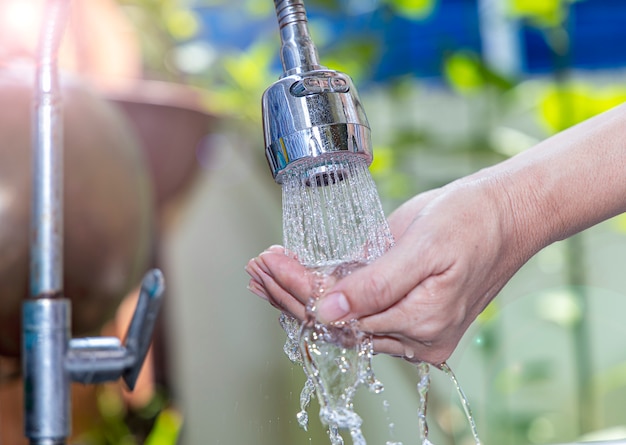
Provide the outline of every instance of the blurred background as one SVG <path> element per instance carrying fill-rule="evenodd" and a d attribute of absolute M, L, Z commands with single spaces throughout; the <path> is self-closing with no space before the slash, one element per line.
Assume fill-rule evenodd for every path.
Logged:
<path fill-rule="evenodd" d="M 145 194 L 136 198 L 147 209 L 129 223 L 141 242 L 128 256 L 128 268 L 157 265 L 165 271 L 168 294 L 152 353 L 137 395 L 130 395 L 117 385 L 74 389 L 75 441 L 86 444 L 328 444 L 313 401 L 309 431 L 300 430 L 296 418 L 304 375 L 281 351 L 285 337 L 274 309 L 247 291 L 246 261 L 282 238 L 281 189 L 273 181 L 264 157 L 260 102 L 263 91 L 280 76 L 279 37 L 272 0 L 76 0 L 61 56 L 62 67 L 125 121 L 109 131 L 130 127 L 123 151 L 143 160 L 131 174 L 144 177 Z M 324 65 L 348 73 L 356 83 L 372 128 L 375 158 L 371 168 L 387 214 L 407 198 L 512 156 L 545 138 L 626 100 L 626 4 L 621 0 L 305 0 L 311 32 Z M 483 444 L 547 444 L 626 437 L 626 350 L 624 346 L 626 302 L 626 217 L 620 216 L 540 252 L 517 275 L 471 327 L 449 362 L 470 402 Z M 386 388 L 381 395 L 359 394 L 357 404 L 368 443 L 381 444 L 388 440 L 418 443 L 416 369 L 404 361 L 378 355 L 373 369 Z M 19 70 L 32 61 L 41 0 L 1 0 L 0 94 L 25 84 Z M 433 369 L 427 416 L 434 445 L 474 444 L 454 386 L 443 373 Z M 15 404 L 21 390 L 13 359 L 4 357 L 0 394 L 0 430 L 5 443 L 17 443 Z M 95 322 L 84 330 L 123 333 L 136 275 L 108 272 L 106 281 L 125 276 L 116 293 L 129 296 L 107 303 L 108 322 Z M 137 184 L 113 191 L 102 215 L 123 215 L 118 200 Z M 80 219 L 66 230 L 69 237 L 103 218 L 96 213 L 93 219 Z M 104 192 L 112 188 L 100 162 L 87 172 L 106 178 L 93 186 Z M 101 250 L 86 250 L 96 235 L 85 234 L 77 254 L 98 257 Z M 70 167 L 66 155 L 66 181 L 85 168 L 82 160 Z M 100 203 L 78 186 L 76 202 Z M 126 227 L 111 223 L 114 246 Z M 94 306 L 77 298 L 76 309 Z M 10 108 L 5 95 L 0 95 L 3 108 Z M 80 113 L 73 126 L 83 126 Z"/>

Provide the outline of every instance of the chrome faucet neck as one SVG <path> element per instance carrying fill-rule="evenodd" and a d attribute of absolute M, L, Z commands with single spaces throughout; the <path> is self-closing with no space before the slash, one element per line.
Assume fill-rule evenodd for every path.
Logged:
<path fill-rule="evenodd" d="M 280 54 L 285 76 L 324 68 L 320 63 L 316 47 L 310 36 L 308 28 L 308 21 L 305 9 L 302 0 L 274 0 L 281 39 L 281 49 Z"/>

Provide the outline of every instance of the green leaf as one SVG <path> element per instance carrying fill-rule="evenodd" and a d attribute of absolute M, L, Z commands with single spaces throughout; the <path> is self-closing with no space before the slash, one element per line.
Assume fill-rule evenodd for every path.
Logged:
<path fill-rule="evenodd" d="M 452 88 L 459 93 L 464 95 L 473 94 L 481 90 L 485 83 L 484 79 L 478 58 L 475 54 L 465 51 L 459 51 L 447 57 L 444 63 L 444 74 Z"/>
<path fill-rule="evenodd" d="M 497 302 L 493 301 L 483 310 L 483 312 L 478 315 L 477 319 L 478 323 L 482 325 L 490 322 L 496 319 L 500 312 L 499 306 Z"/>
<path fill-rule="evenodd" d="M 427 18 L 433 11 L 436 5 L 436 0 L 386 0 L 386 2 L 396 14 L 402 17 L 413 20 L 421 20 Z"/>
<path fill-rule="evenodd" d="M 322 57 L 322 63 L 331 69 L 346 73 L 358 84 L 358 80 L 370 74 L 365 71 L 370 69 L 372 62 L 379 55 L 379 47 L 378 42 L 370 37 L 364 36 L 361 38 L 348 40 L 325 51 L 324 57 Z"/>
<path fill-rule="evenodd" d="M 539 111 L 542 122 L 551 133 L 561 131 L 618 105 L 626 100 L 626 89 L 618 87 L 599 89 L 591 85 L 580 82 L 549 86 L 540 101 Z"/>
<path fill-rule="evenodd" d="M 626 233 L 626 213 L 617 216 L 611 219 L 612 227 L 617 231 L 622 233 Z"/>
<path fill-rule="evenodd" d="M 200 22 L 196 14 L 191 10 L 183 8 L 178 8 L 166 13 L 164 19 L 168 31 L 172 36 L 172 37 L 178 40 L 184 40 L 189 39 L 196 35 L 200 28 Z"/>
<path fill-rule="evenodd" d="M 370 166 L 370 170 L 373 175 L 378 175 L 384 173 L 389 172 L 393 169 L 395 158 L 395 154 L 394 150 L 387 146 L 379 146 L 374 149 L 374 154 L 372 163 Z"/>
<path fill-rule="evenodd" d="M 177 411 L 171 408 L 162 411 L 157 418 L 154 426 L 148 437 L 146 438 L 145 445 L 176 445 L 183 421 L 181 414 Z"/>
<path fill-rule="evenodd" d="M 581 0 L 508 0 L 509 12 L 514 17 L 527 20 L 533 25 L 539 28 L 554 28 L 562 25 L 566 18 L 571 4 Z"/>
<path fill-rule="evenodd" d="M 540 27 L 548 27 L 557 26 L 563 22 L 564 14 L 562 0 L 509 0 L 510 4 L 511 12 L 514 16 L 521 18 L 525 18 Z"/>

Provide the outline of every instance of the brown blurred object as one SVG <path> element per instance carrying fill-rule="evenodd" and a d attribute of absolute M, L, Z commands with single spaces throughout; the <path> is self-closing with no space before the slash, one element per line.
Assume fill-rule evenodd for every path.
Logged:
<path fill-rule="evenodd" d="M 72 299 L 74 336 L 96 332 L 114 313 L 121 299 L 132 289 L 149 266 L 155 266 L 160 218 L 164 208 L 189 187 L 197 171 L 196 151 L 214 120 L 204 110 L 199 92 L 187 86 L 141 79 L 141 56 L 134 30 L 114 0 L 74 0 L 72 4 L 70 21 L 61 47 L 60 62 L 64 79 L 68 69 L 75 73 L 62 92 L 65 134 L 65 295 Z M 34 54 L 44 0 L 2 0 L 0 5 L 0 222 L 0 344 L 0 355 L 19 355 L 19 344 L 21 299 L 28 294 L 28 235 L 31 189 L 31 125 Z"/>
<path fill-rule="evenodd" d="M 193 182 L 199 167 L 197 153 L 207 141 L 206 136 L 215 124 L 215 118 L 207 114 L 202 104 L 200 93 L 190 87 L 166 82 L 144 80 L 122 88 L 108 89 L 105 94 L 107 98 L 121 108 L 138 134 L 152 176 L 158 211 L 185 193 Z"/>
<path fill-rule="evenodd" d="M 113 315 L 121 300 L 136 284 L 148 266 L 151 248 L 153 212 L 150 178 L 135 133 L 121 112 L 101 98 L 79 80 L 66 78 L 63 86 L 64 120 L 64 235 L 64 294 L 72 300 L 72 322 L 74 335 L 94 334 Z M 30 213 L 32 186 L 31 124 L 33 71 L 24 67 L 0 70 L 0 186 L 0 319 L 0 355 L 17 355 L 20 350 L 20 316 L 22 299 L 28 296 Z"/>
<path fill-rule="evenodd" d="M 65 215 L 64 294 L 72 300 L 72 336 L 98 334 L 106 322 L 106 334 L 122 336 L 134 307 L 135 290 L 142 275 L 150 267 L 160 267 L 159 239 L 165 228 L 164 220 L 182 199 L 193 183 L 198 167 L 196 152 L 215 123 L 215 118 L 205 111 L 200 91 L 181 85 L 142 79 L 141 52 L 135 30 L 115 0 L 73 0 L 70 19 L 59 56 L 63 84 Z M 0 0 L 0 366 L 4 360 L 17 375 L 0 381 L 0 443 L 22 444 L 22 385 L 18 359 L 8 357 L 19 354 L 21 302 L 28 294 L 29 221 L 31 200 L 31 138 L 33 74 L 36 40 L 40 29 L 43 0 Z M 167 387 L 167 327 L 162 319 L 157 325 L 154 344 L 133 393 L 125 395 L 130 406 L 141 406 L 154 395 L 155 384 Z M 98 423 L 95 386 L 72 385 L 73 434 L 81 434 Z M 124 385 L 117 383 L 120 393 Z"/>

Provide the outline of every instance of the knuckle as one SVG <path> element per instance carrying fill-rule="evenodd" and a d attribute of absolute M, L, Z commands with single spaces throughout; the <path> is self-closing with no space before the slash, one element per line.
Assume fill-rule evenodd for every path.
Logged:
<path fill-rule="evenodd" d="M 288 312 L 288 309 L 285 304 L 281 300 L 277 299 L 273 296 L 270 296 L 269 300 L 270 305 L 277 309 L 282 311 L 284 312 Z"/>
<path fill-rule="evenodd" d="M 391 283 L 387 277 L 379 273 L 374 272 L 369 274 L 365 277 L 363 285 L 367 291 L 362 296 L 362 301 L 372 309 L 380 310 L 388 307 L 392 301 L 393 289 Z"/>

